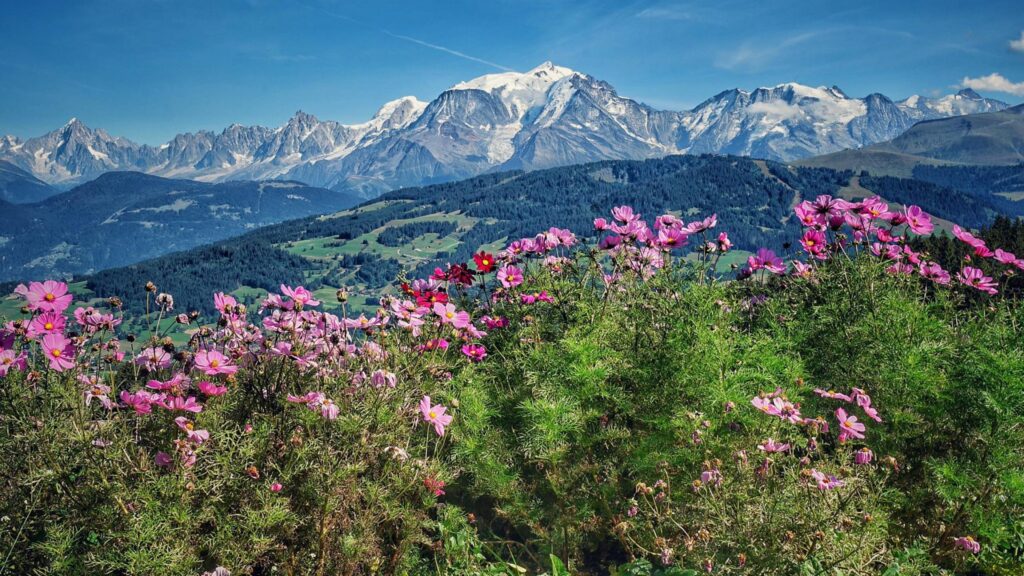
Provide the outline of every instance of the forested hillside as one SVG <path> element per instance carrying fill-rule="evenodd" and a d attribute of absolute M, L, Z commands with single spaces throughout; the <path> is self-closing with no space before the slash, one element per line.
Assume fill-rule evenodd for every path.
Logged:
<path fill-rule="evenodd" d="M 850 197 L 873 195 L 898 203 L 917 203 L 940 218 L 973 228 L 987 224 L 1000 210 L 986 198 L 953 190 L 932 183 L 891 178 L 860 178 L 857 184 L 854 173 L 795 167 L 743 158 L 705 155 L 672 157 L 645 161 L 609 161 L 540 171 L 490 174 L 457 182 L 394 191 L 359 207 L 327 216 L 305 218 L 259 229 L 240 237 L 195 250 L 89 276 L 85 279 L 92 295 L 132 294 L 130 288 L 150 280 L 178 296 L 180 308 L 210 311 L 211 304 L 201 295 L 216 291 L 235 292 L 238 297 L 253 298 L 285 281 L 304 283 L 332 300 L 336 288 L 347 287 L 357 303 L 377 300 L 379 291 L 404 269 L 414 276 L 428 274 L 437 264 L 467 262 L 477 247 L 532 235 L 537 230 L 559 225 L 585 235 L 607 206 L 631 204 L 643 213 L 670 211 L 681 215 L 716 214 L 740 250 L 764 246 L 785 252 L 798 227 L 791 210 L 798 201 L 825 193 Z M 127 300 L 128 307 L 141 310 L 145 302 L 137 298 Z M 259 260 L 235 257 L 238 252 L 259 253 Z"/>

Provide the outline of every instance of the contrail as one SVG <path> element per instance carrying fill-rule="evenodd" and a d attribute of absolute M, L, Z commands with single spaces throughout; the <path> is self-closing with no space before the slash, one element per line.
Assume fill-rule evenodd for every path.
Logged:
<path fill-rule="evenodd" d="M 512 68 L 480 58 L 449 48 L 412 37 L 391 32 L 385 29 L 381 28 L 342 14 L 337 14 L 318 7 L 310 6 L 306 5 L 307 8 L 313 9 L 335 18 L 345 20 L 374 30 L 388 36 L 425 47 L 471 61 L 487 65 L 503 71 L 512 71 Z"/>
<path fill-rule="evenodd" d="M 470 55 L 442 46 L 430 43 L 422 40 L 407 36 L 393 33 L 383 29 L 377 29 L 381 32 L 389 36 L 417 44 L 453 55 L 465 59 L 491 66 L 498 69 L 506 71 L 512 71 L 512 68 L 507 67 L 493 62 Z"/>

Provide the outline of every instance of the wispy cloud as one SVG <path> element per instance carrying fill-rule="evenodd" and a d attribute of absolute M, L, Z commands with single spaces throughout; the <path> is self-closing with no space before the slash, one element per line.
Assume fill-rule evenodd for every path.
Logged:
<path fill-rule="evenodd" d="M 661 7 L 648 7 L 636 13 L 634 17 L 646 19 L 661 20 L 665 21 L 670 20 L 675 20 L 679 21 L 692 20 L 695 18 L 694 14 L 689 10 L 680 6 L 663 6 Z"/>
<path fill-rule="evenodd" d="M 797 47 L 817 39 L 852 34 L 897 37 L 914 40 L 914 35 L 906 31 L 875 27 L 855 26 L 841 26 L 798 33 L 779 39 L 768 39 L 764 38 L 745 41 L 735 48 L 719 54 L 714 63 L 717 67 L 730 70 L 745 68 L 756 69 L 764 66 L 782 57 Z"/>
<path fill-rule="evenodd" d="M 1024 31 L 1022 31 L 1019 39 L 1011 40 L 1009 43 L 1009 47 L 1012 51 L 1024 53 Z"/>
<path fill-rule="evenodd" d="M 998 73 L 992 73 L 988 75 L 975 78 L 965 77 L 961 83 L 961 87 L 984 91 L 999 92 L 1019 96 L 1024 96 L 1024 82 L 1013 82 Z"/>
<path fill-rule="evenodd" d="M 307 6 L 307 8 L 318 11 L 328 16 L 350 22 L 376 31 L 387 36 L 461 58 L 466 60 L 475 62 L 490 66 L 503 71 L 511 71 L 512 68 L 481 58 L 444 46 L 426 41 L 418 38 L 396 33 L 342 14 L 335 13 L 321 8 L 311 6 Z"/>

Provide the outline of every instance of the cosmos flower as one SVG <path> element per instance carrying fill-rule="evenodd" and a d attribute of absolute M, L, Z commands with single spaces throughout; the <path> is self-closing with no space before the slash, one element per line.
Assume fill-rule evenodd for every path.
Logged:
<path fill-rule="evenodd" d="M 24 294 L 28 308 L 33 311 L 61 313 L 68 308 L 72 301 L 73 295 L 69 294 L 67 284 L 50 280 L 43 282 L 31 282 Z"/>
<path fill-rule="evenodd" d="M 48 333 L 43 336 L 41 342 L 46 358 L 48 359 L 50 368 L 58 372 L 60 372 L 71 369 L 75 367 L 75 348 L 73 342 L 61 334 L 57 333 Z"/>
<path fill-rule="evenodd" d="M 435 431 L 438 436 L 444 436 L 446 427 L 449 426 L 453 419 L 452 415 L 446 414 L 447 408 L 439 403 L 432 406 L 430 396 L 425 395 L 421 400 L 419 407 L 423 420 L 428 423 L 433 425 Z"/>
<path fill-rule="evenodd" d="M 227 375 L 236 373 L 238 369 L 237 365 L 233 364 L 228 357 L 216 350 L 202 350 L 196 354 L 194 361 L 196 368 L 208 376 L 213 376 L 222 374 Z"/>

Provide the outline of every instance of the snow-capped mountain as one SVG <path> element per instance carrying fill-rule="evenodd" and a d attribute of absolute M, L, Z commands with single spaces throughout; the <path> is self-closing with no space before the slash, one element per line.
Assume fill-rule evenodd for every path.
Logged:
<path fill-rule="evenodd" d="M 67 187 L 113 170 L 136 170 L 162 176 L 210 181 L 288 178 L 316 186 L 357 190 L 368 197 L 392 188 L 450 180 L 503 169 L 533 169 L 605 159 L 649 158 L 682 153 L 726 153 L 786 161 L 882 142 L 894 138 L 920 120 L 1005 109 L 1007 105 L 966 90 L 939 98 L 912 97 L 895 102 L 880 93 L 852 99 L 836 87 L 812 87 L 791 83 L 748 91 L 737 89 L 722 92 L 688 111 L 662 111 L 618 95 L 613 87 L 586 74 L 547 62 L 529 71 L 491 74 L 454 85 L 428 103 L 409 96 L 385 104 L 369 122 L 351 125 L 322 120 L 300 111 L 280 128 L 232 125 L 218 133 L 206 131 L 182 134 L 161 146 L 140 145 L 88 127 L 76 120 L 48 134 L 23 141 L 11 136 L 0 137 L 0 160 L 7 160 L 52 185 Z"/>

